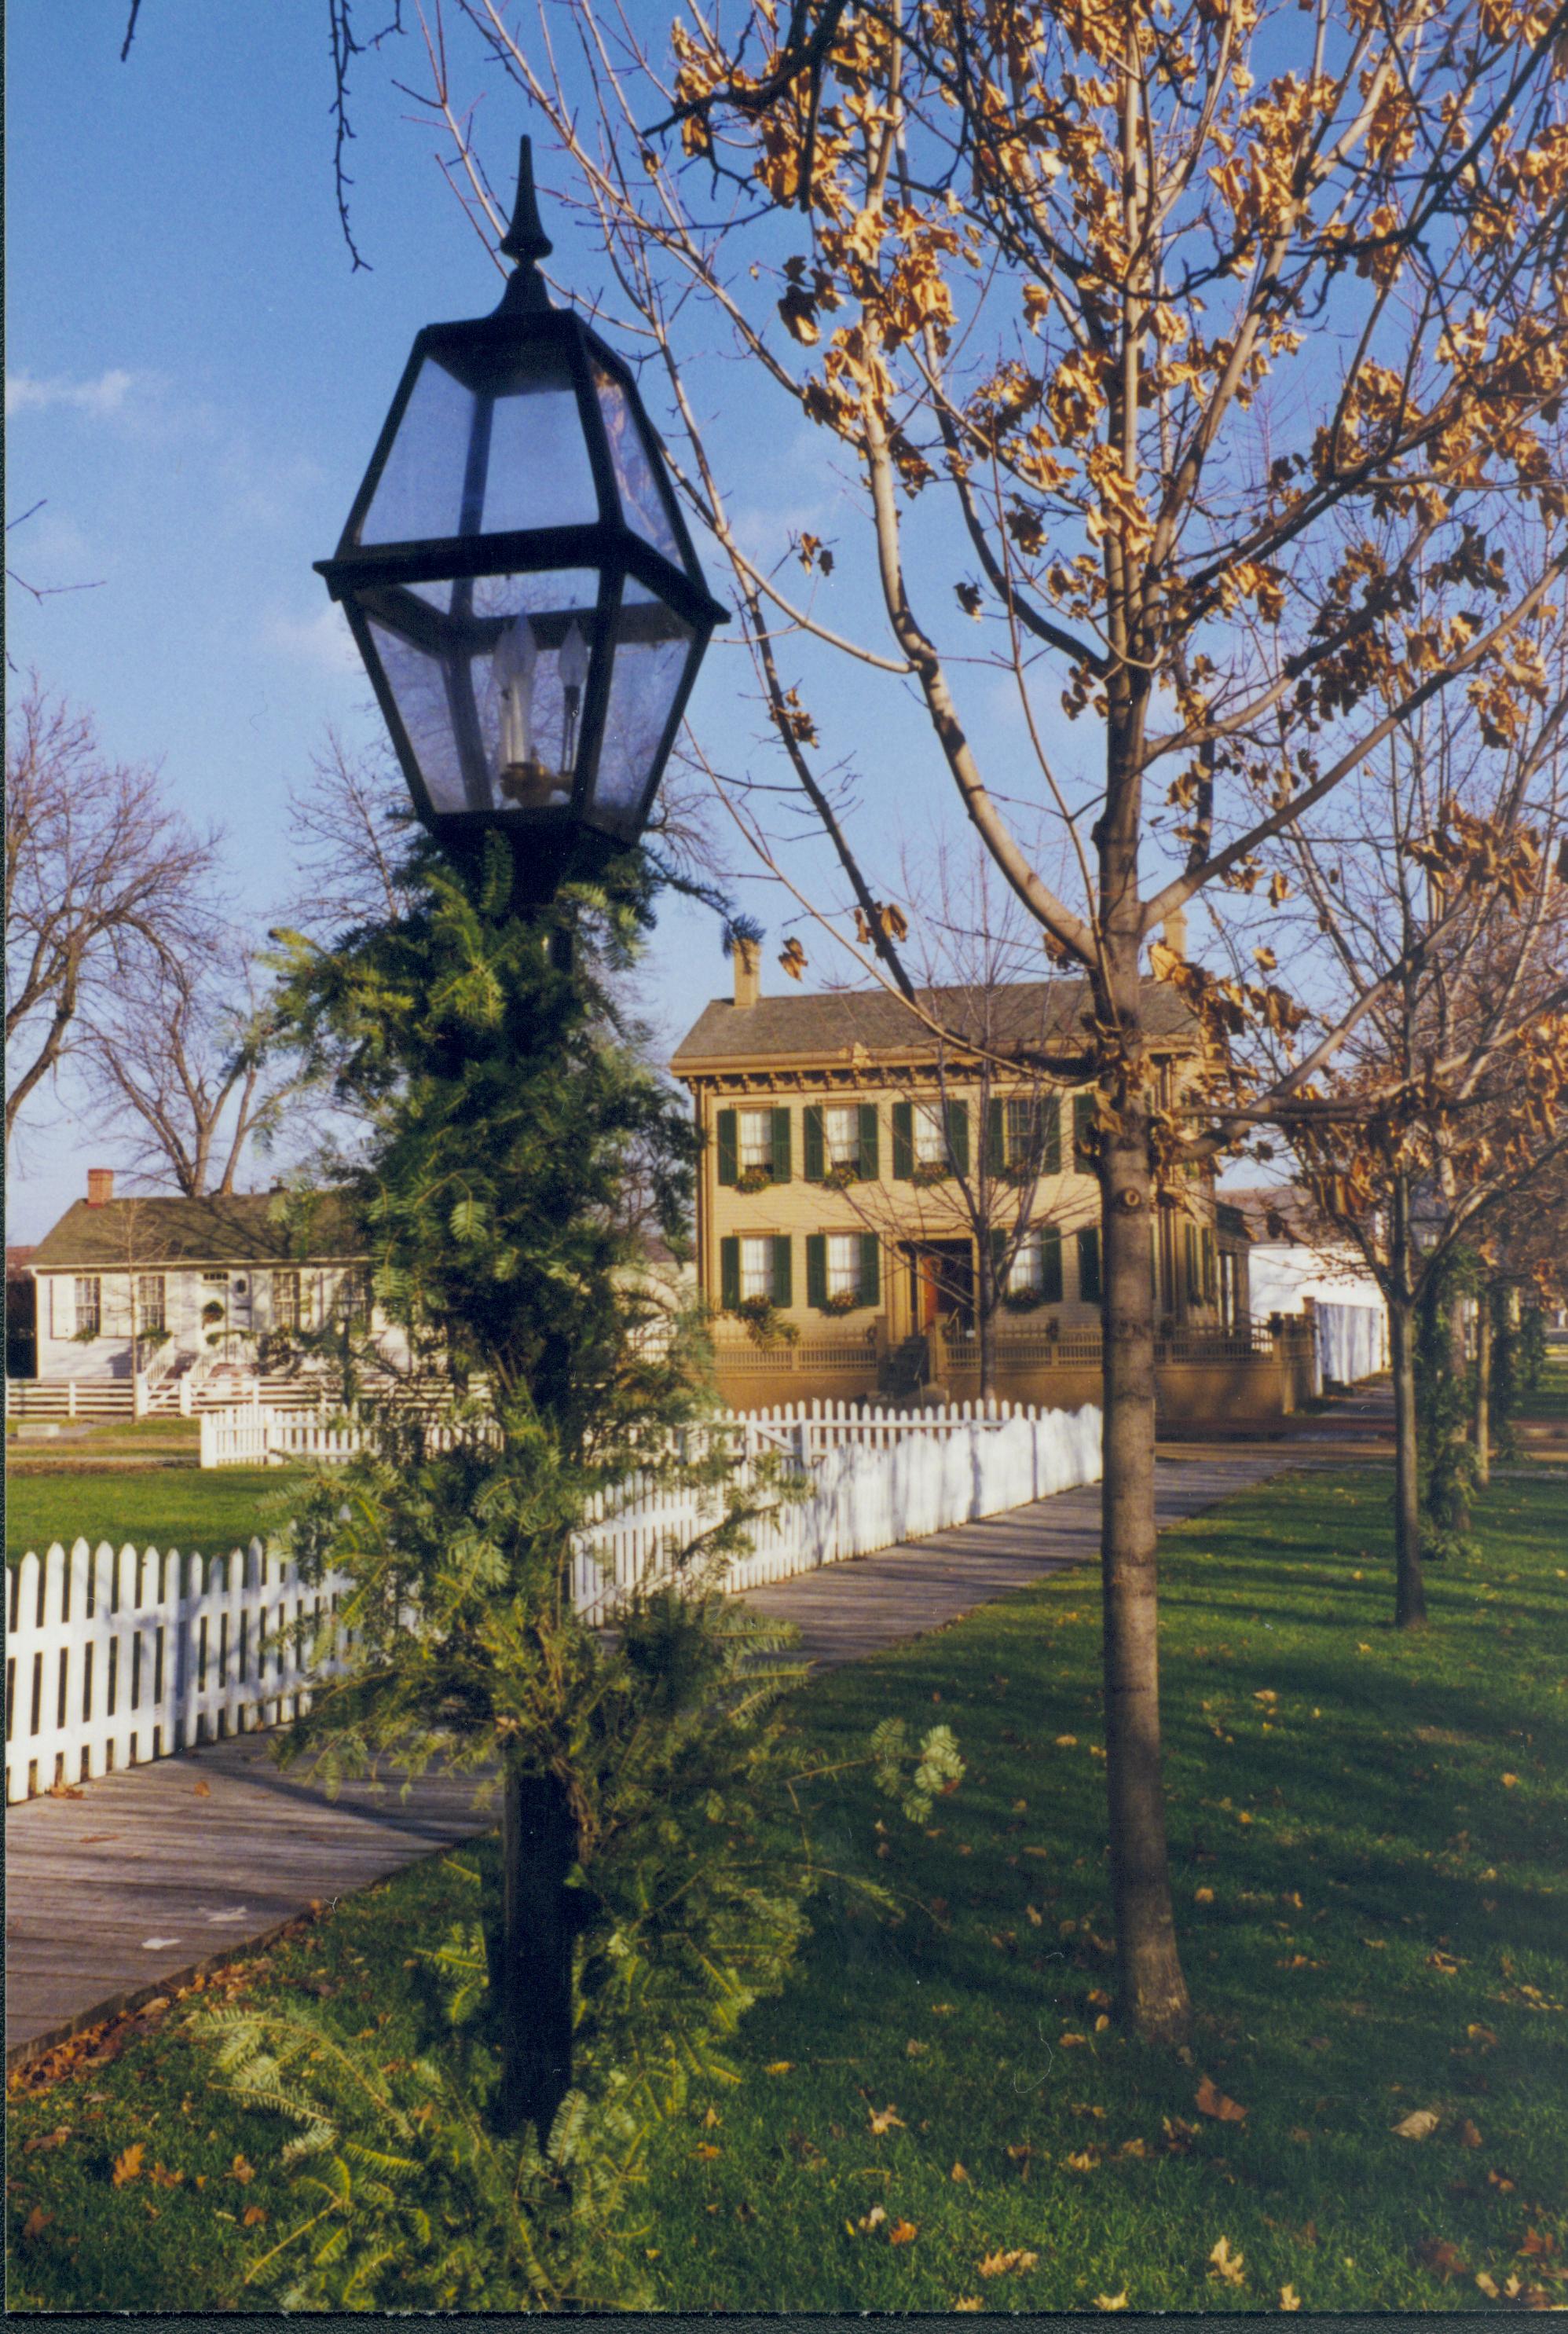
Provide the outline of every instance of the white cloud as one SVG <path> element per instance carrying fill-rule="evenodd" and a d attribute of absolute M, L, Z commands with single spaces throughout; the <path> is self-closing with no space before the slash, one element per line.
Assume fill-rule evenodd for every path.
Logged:
<path fill-rule="evenodd" d="M 121 368 L 108 369 L 95 380 L 74 381 L 60 379 L 43 379 L 25 372 L 6 376 L 5 407 L 6 418 L 22 412 L 64 409 L 101 419 L 120 412 L 138 381 L 138 375 Z"/>
<path fill-rule="evenodd" d="M 312 617 L 299 617 L 275 612 L 265 619 L 262 636 L 269 646 L 290 659 L 327 673 L 362 672 L 362 666 L 345 619 L 335 603 L 329 603 Z"/>

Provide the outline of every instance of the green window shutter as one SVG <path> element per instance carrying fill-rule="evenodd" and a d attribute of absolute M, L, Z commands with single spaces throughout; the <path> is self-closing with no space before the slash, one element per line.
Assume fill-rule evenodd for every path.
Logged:
<path fill-rule="evenodd" d="M 1200 1294 L 1197 1234 L 1194 1227 L 1188 1224 L 1184 1229 L 1187 1297 L 1189 1303 L 1198 1303 Z"/>
<path fill-rule="evenodd" d="M 808 1234 L 805 1242 L 806 1262 L 806 1293 L 808 1305 L 818 1309 L 825 1307 L 827 1295 L 826 1235 L 820 1233 Z"/>
<path fill-rule="evenodd" d="M 861 1307 L 875 1307 L 880 1302 L 880 1239 L 874 1232 L 861 1232 L 861 1237 L 859 1301 Z"/>
<path fill-rule="evenodd" d="M 1061 1303 L 1063 1293 L 1062 1242 L 1060 1230 L 1055 1227 L 1043 1227 L 1041 1230 L 1042 1296 L 1045 1302 Z"/>
<path fill-rule="evenodd" d="M 717 1117 L 717 1179 L 720 1185 L 733 1186 L 737 1182 L 738 1168 L 738 1147 L 737 1114 L 733 1108 L 719 1111 Z"/>
<path fill-rule="evenodd" d="M 1201 1234 L 1203 1289 L 1206 1302 L 1215 1302 L 1217 1292 L 1217 1271 L 1216 1241 L 1213 1232 L 1206 1229 Z"/>
<path fill-rule="evenodd" d="M 723 1238 L 720 1242 L 720 1301 L 723 1309 L 731 1310 L 739 1306 L 741 1280 L 738 1236 Z"/>
<path fill-rule="evenodd" d="M 990 1275 L 993 1295 L 999 1298 L 1005 1288 L 1005 1276 L 1007 1265 L 1007 1251 L 1011 1235 L 1006 1229 L 991 1227 L 986 1236 L 989 1256 Z"/>
<path fill-rule="evenodd" d="M 787 1307 L 793 1301 L 793 1242 L 788 1235 L 774 1236 L 772 1243 L 772 1298 L 775 1307 Z"/>
<path fill-rule="evenodd" d="M 1007 1166 L 1004 1117 L 1005 1106 L 1002 1099 L 993 1097 L 986 1104 L 986 1163 L 987 1171 L 993 1173 L 1001 1173 Z"/>
<path fill-rule="evenodd" d="M 1100 1303 L 1101 1297 L 1100 1234 L 1098 1227 L 1087 1227 L 1077 1233 L 1080 1297 L 1084 1303 Z"/>
<path fill-rule="evenodd" d="M 1082 1092 L 1073 1095 L 1073 1109 L 1074 1165 L 1081 1172 L 1092 1172 L 1095 1163 L 1092 1155 L 1092 1136 L 1094 1123 L 1094 1098 L 1091 1093 Z"/>
<path fill-rule="evenodd" d="M 946 1138 L 950 1164 L 957 1175 L 967 1175 L 969 1168 L 969 1114 L 967 1103 L 959 1099 L 944 1104 Z"/>
<path fill-rule="evenodd" d="M 791 1179 L 791 1112 L 786 1108 L 774 1108 L 771 1113 L 771 1173 L 774 1184 L 786 1184 Z"/>
<path fill-rule="evenodd" d="M 912 1104 L 906 1100 L 893 1103 L 891 1114 L 892 1137 L 892 1170 L 894 1180 L 911 1181 L 913 1170 L 913 1136 Z"/>
<path fill-rule="evenodd" d="M 876 1104 L 861 1104 L 859 1107 L 859 1174 L 861 1181 L 873 1181 L 880 1179 L 879 1114 Z"/>
<path fill-rule="evenodd" d="M 822 1104 L 807 1104 L 803 1111 L 803 1177 L 807 1181 L 821 1182 L 825 1168 L 825 1152 L 823 1110 Z"/>
<path fill-rule="evenodd" d="M 1060 1174 L 1062 1166 L 1061 1097 L 1052 1095 L 1045 1097 L 1041 1104 L 1042 1117 L 1042 1149 L 1041 1168 L 1043 1172 L 1052 1175 Z"/>

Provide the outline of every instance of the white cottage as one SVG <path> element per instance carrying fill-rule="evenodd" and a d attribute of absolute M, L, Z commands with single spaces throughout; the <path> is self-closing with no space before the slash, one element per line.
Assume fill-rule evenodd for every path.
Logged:
<path fill-rule="evenodd" d="M 1226 1191 L 1221 1196 L 1241 1213 L 1250 1237 L 1248 1261 L 1251 1307 L 1255 1318 L 1313 1315 L 1319 1393 L 1324 1380 L 1348 1385 L 1389 1367 L 1388 1311 L 1380 1291 L 1354 1243 L 1317 1217 L 1304 1192 L 1290 1185 Z"/>
<path fill-rule="evenodd" d="M 36 1374 L 39 1382 L 138 1381 L 162 1393 L 161 1409 L 182 1378 L 223 1373 L 270 1374 L 289 1364 L 299 1331 L 371 1318 L 367 1258 L 343 1205 L 334 1194 L 258 1193 L 200 1198 L 114 1196 L 112 1171 L 91 1169 L 85 1200 L 76 1201 L 40 1243 L 28 1261 L 36 1287 Z"/>

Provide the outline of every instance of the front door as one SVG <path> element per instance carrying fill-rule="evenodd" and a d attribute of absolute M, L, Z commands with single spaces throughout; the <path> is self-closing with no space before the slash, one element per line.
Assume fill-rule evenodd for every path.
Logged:
<path fill-rule="evenodd" d="M 915 1326 L 928 1335 L 938 1319 L 948 1333 L 972 1334 L 974 1319 L 974 1267 L 972 1244 L 967 1239 L 908 1243 L 911 1285 L 911 1304 Z"/>

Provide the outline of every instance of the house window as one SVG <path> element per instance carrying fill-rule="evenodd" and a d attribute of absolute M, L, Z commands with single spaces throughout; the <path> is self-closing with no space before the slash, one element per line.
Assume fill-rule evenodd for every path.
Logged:
<path fill-rule="evenodd" d="M 860 1112 L 857 1104 L 827 1106 L 823 1109 L 822 1117 L 826 1164 L 831 1168 L 847 1165 L 858 1169 L 860 1164 Z"/>
<path fill-rule="evenodd" d="M 1011 1294 L 1024 1294 L 1041 1291 L 1044 1280 L 1043 1236 L 1039 1230 L 1024 1233 L 1017 1247 L 1008 1273 L 1007 1292 Z"/>
<path fill-rule="evenodd" d="M 738 1242 L 740 1272 L 740 1301 L 755 1298 L 771 1301 L 774 1292 L 773 1239 L 765 1237 L 742 1237 Z"/>
<path fill-rule="evenodd" d="M 368 1324 L 371 1308 L 371 1288 L 370 1273 L 361 1269 L 343 1272 L 338 1286 L 335 1308 L 340 1320 L 347 1325 L 362 1327 Z"/>
<path fill-rule="evenodd" d="M 845 1295 L 859 1297 L 861 1278 L 861 1238 L 858 1232 L 828 1234 L 826 1238 L 827 1295 L 830 1299 Z"/>
<path fill-rule="evenodd" d="M 942 1106 L 939 1103 L 919 1103 L 914 1105 L 912 1123 L 914 1161 L 917 1166 L 947 1164 L 948 1153 L 945 1133 Z"/>
<path fill-rule="evenodd" d="M 101 1333 L 101 1283 L 99 1276 L 78 1276 L 74 1281 L 74 1308 L 77 1336 L 96 1337 Z"/>
<path fill-rule="evenodd" d="M 739 1164 L 741 1171 L 756 1170 L 771 1173 L 773 1167 L 773 1112 L 766 1109 L 738 1112 Z"/>
<path fill-rule="evenodd" d="M 165 1277 L 160 1274 L 139 1275 L 137 1282 L 137 1314 L 140 1334 L 167 1329 Z"/>
<path fill-rule="evenodd" d="M 272 1315 L 274 1326 L 297 1330 L 301 1321 L 301 1279 L 298 1271 L 278 1271 L 272 1276 Z"/>
<path fill-rule="evenodd" d="M 1010 1166 L 1030 1165 L 1038 1161 L 1044 1148 L 1044 1117 L 1040 1101 L 1029 1098 L 1008 1098 L 1005 1103 L 1005 1116 L 1006 1163 Z"/>

